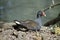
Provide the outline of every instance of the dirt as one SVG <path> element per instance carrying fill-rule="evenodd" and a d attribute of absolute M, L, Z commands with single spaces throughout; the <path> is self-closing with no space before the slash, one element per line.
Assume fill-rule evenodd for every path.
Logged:
<path fill-rule="evenodd" d="M 37 31 L 33 31 L 31 30 L 26 32 L 20 31 L 15 30 L 12 26 L 12 25 L 16 25 L 15 24 L 11 22 L 12 23 L 4 23 L 2 26 L 2 28 L 0 28 L 0 40 L 60 40 L 60 36 L 54 35 L 56 34 L 51 34 L 51 32 L 47 26 L 47 28 L 45 27 L 40 28 L 43 30 Z"/>

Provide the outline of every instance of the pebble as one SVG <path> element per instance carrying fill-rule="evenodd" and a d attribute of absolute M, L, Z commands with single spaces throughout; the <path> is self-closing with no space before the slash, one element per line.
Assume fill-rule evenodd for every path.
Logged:
<path fill-rule="evenodd" d="M 38 32 L 30 31 L 26 32 L 18 31 L 13 28 L 11 29 L 6 29 L 5 31 L 3 27 L 1 30 L 0 28 L 0 31 L 2 31 L 0 34 L 0 40 L 42 40 L 42 36 L 43 38 L 43 40 L 58 40 L 56 39 L 60 40 L 60 36 L 54 35 L 56 34 L 51 34 L 49 29 L 47 28 L 42 28 L 42 31 L 41 32 L 39 31 L 40 32 L 36 31 Z M 7 26 L 8 26 L 8 25 L 7 24 Z M 17 36 L 17 37 L 16 38 L 16 36 Z"/>

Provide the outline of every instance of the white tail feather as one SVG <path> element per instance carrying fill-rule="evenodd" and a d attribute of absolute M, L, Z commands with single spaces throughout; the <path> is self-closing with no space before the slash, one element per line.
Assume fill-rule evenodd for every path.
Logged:
<path fill-rule="evenodd" d="M 22 24 L 20 22 L 16 21 L 14 22 L 17 24 Z"/>

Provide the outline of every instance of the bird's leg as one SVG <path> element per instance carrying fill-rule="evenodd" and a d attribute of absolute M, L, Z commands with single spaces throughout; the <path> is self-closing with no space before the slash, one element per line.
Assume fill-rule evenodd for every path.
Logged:
<path fill-rule="evenodd" d="M 38 32 L 37 28 L 36 30 L 36 34 Z"/>
<path fill-rule="evenodd" d="M 37 33 L 37 30 L 36 31 Z"/>

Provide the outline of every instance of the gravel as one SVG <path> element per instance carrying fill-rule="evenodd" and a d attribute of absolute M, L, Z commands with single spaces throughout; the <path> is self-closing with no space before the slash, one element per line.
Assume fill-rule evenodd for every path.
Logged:
<path fill-rule="evenodd" d="M 13 23 L 5 23 L 4 25 L 3 23 L 3 28 L 0 28 L 0 40 L 60 40 L 60 36 L 54 35 L 56 34 L 51 34 L 51 30 L 50 32 L 49 28 L 43 28 L 45 27 L 41 28 L 43 30 L 39 31 L 26 31 L 28 32 L 18 31 L 16 30 L 11 26 L 15 24 Z"/>

